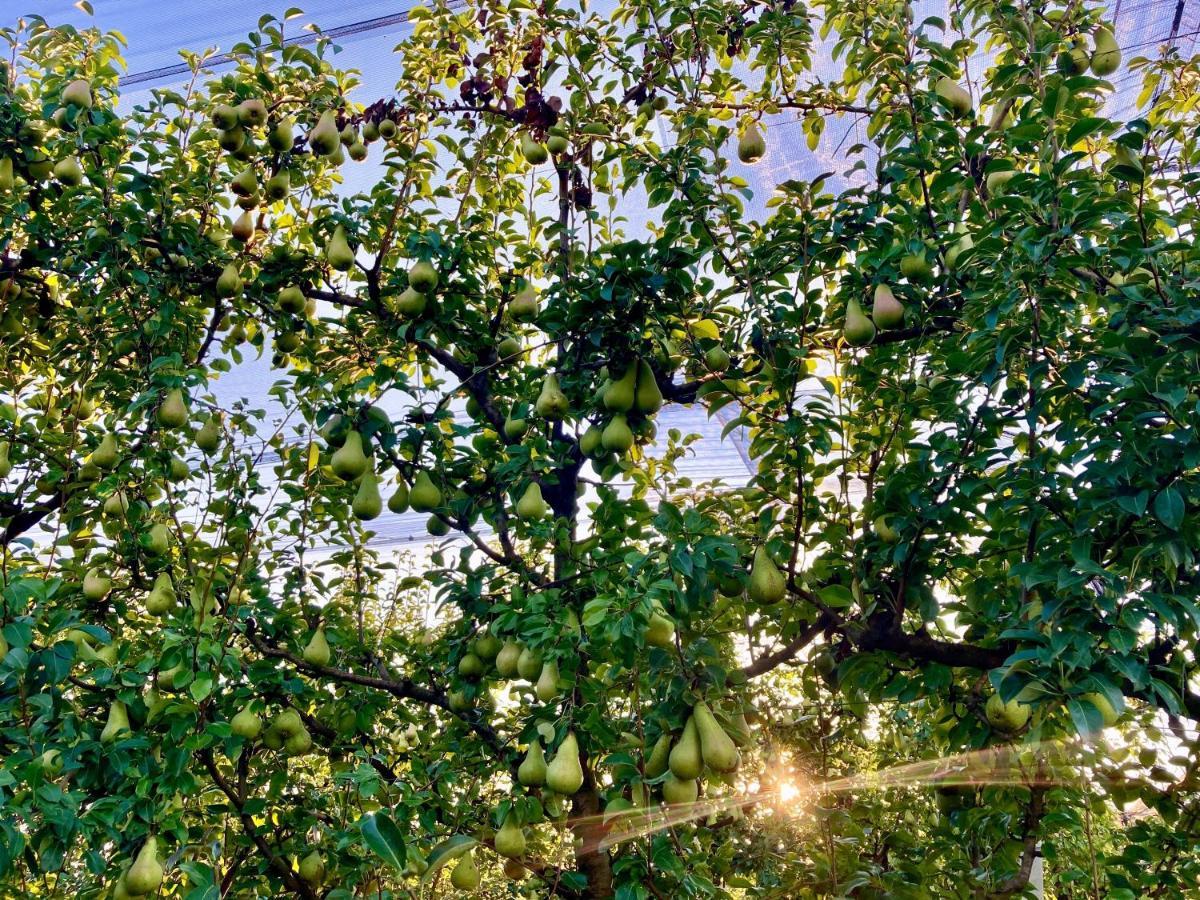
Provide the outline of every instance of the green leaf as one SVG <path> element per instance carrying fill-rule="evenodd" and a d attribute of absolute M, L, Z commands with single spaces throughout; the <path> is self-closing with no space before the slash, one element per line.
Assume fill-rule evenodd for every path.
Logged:
<path fill-rule="evenodd" d="M 1155 515 L 1164 525 L 1173 530 L 1178 530 L 1183 520 L 1185 508 L 1183 499 L 1177 490 L 1173 487 L 1166 487 L 1154 498 L 1153 507 Z"/>
<path fill-rule="evenodd" d="M 365 841 L 370 848 L 386 862 L 399 871 L 403 871 L 406 861 L 406 849 L 400 831 L 392 819 L 384 813 L 376 813 L 362 820 L 361 831 Z"/>
<path fill-rule="evenodd" d="M 427 861 L 428 867 L 421 879 L 422 883 L 426 883 L 431 880 L 442 866 L 460 857 L 472 849 L 478 844 L 477 840 L 467 835 L 457 834 L 439 844 L 431 853 Z"/>

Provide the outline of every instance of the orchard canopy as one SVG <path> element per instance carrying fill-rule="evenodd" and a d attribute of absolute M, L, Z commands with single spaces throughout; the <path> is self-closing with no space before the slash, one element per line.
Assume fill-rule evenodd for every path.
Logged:
<path fill-rule="evenodd" d="M 7 22 L 0 100 L 0 892 L 4 897 L 599 898 L 1196 898 L 1200 820 L 1197 545 L 1200 540 L 1200 254 L 1195 247 L 1200 66 L 1173 47 L 1121 47 L 1111 11 L 1091 2 L 961 0 L 939 19 L 899 2 L 578 0 L 441 0 L 417 6 L 391 61 L 395 89 L 371 96 L 332 39 L 270 15 L 226 54 L 184 52 L 188 77 L 121 103 L 122 37 L 30 18 Z M 827 176 L 749 184 L 793 140 L 835 162 Z M 421 514 L 420 542 L 402 554 L 380 546 L 374 527 L 404 511 Z M 703 465 L 738 439 L 750 476 L 722 481 Z M 727 437 L 703 442 L 664 421 L 681 408 Z M 271 374 L 252 397 L 221 388 L 252 363 Z M 1139 15 L 1170 17 L 1175 4 L 1148 3 Z"/>

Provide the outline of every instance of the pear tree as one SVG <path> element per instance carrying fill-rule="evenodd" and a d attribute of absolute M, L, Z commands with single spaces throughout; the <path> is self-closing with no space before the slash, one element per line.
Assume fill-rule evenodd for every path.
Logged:
<path fill-rule="evenodd" d="M 122 38 L 30 18 L 0 26 L 0 529 L 0 895 L 30 897 L 828 897 L 1014 897 L 1030 891 L 1035 869 L 1055 896 L 1188 897 L 1200 879 L 1200 686 L 1197 682 L 1200 366 L 1196 58 L 1124 46 L 1123 28 L 1099 3 L 963 1 L 923 21 L 904 3 L 432 2 L 413 6 L 388 90 L 370 92 L 331 38 L 272 17 L 218 58 L 183 51 L 189 77 L 121 104 Z M 718 478 L 706 462 L 735 451 L 746 476 Z M 389 527 L 420 532 L 416 550 L 387 547 Z M 241 397 L 230 373 L 247 374 L 263 393 Z"/>

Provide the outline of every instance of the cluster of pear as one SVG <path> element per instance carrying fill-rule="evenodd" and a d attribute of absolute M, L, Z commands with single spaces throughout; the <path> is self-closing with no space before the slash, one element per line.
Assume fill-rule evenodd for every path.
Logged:
<path fill-rule="evenodd" d="M 1091 34 L 1093 45 L 1089 49 L 1087 35 L 1081 33 L 1072 38 L 1070 47 L 1059 54 L 1056 63 L 1059 72 L 1067 76 L 1082 74 L 1090 68 L 1093 74 L 1103 77 L 1113 74 L 1120 66 L 1122 55 L 1110 26 L 1100 24 Z"/>
<path fill-rule="evenodd" d="M 904 306 L 895 296 L 889 284 L 879 283 L 874 288 L 872 311 L 870 317 L 866 315 L 857 297 L 851 297 L 847 304 L 843 332 L 846 342 L 853 346 L 867 346 L 874 340 L 878 330 L 893 329 L 903 324 L 905 312 Z"/>
<path fill-rule="evenodd" d="M 545 659 L 543 651 L 523 645 L 514 639 L 502 641 L 487 630 L 471 642 L 469 649 L 459 660 L 457 671 L 461 677 L 472 680 L 485 677 L 491 665 L 499 677 L 506 679 L 519 678 L 534 684 L 534 694 L 540 702 L 548 703 L 558 697 L 563 687 L 557 659 Z M 450 698 L 452 708 L 464 705 L 465 696 L 458 692 L 454 692 Z M 577 620 L 572 619 L 570 624 L 573 630 L 578 630 Z"/>
<path fill-rule="evenodd" d="M 70 154 L 54 162 L 41 147 L 47 132 L 45 123 L 29 120 L 21 123 L 16 136 L 19 145 L 26 152 L 11 156 L 0 156 L 0 193 L 9 193 L 23 184 L 42 182 L 52 176 L 65 187 L 75 187 L 83 182 L 84 172 L 78 157 Z M 51 123 L 64 132 L 77 130 L 80 116 L 86 115 L 94 105 L 93 87 L 87 79 L 75 78 L 63 88 L 59 105 L 50 116 Z"/>
<path fill-rule="evenodd" d="M 663 396 L 651 365 L 646 360 L 634 359 L 628 363 L 619 377 L 605 379 L 597 394 L 597 406 L 610 415 L 606 424 L 592 423 L 579 439 L 580 452 L 591 459 L 601 461 L 614 459 L 627 453 L 635 443 L 635 426 L 641 434 L 653 437 L 652 417 L 663 407 Z M 635 420 L 632 428 L 630 421 L 631 416 Z"/>
<path fill-rule="evenodd" d="M 652 781 L 666 775 L 661 785 L 663 800 L 669 804 L 689 803 L 697 800 L 699 793 L 699 779 L 706 767 L 714 773 L 725 774 L 735 771 L 739 762 L 738 746 L 722 726 L 706 702 L 700 701 L 695 704 L 678 738 L 673 741 L 670 734 L 664 731 L 644 760 L 643 766 L 645 777 Z M 748 726 L 738 732 L 748 736 Z"/>

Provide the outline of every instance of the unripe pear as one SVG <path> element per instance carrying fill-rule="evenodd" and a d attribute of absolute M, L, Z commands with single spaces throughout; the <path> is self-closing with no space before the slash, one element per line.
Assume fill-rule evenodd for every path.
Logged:
<path fill-rule="evenodd" d="M 439 281 L 437 270 L 426 260 L 418 260 L 410 269 L 408 273 L 408 286 L 425 295 L 436 289 Z"/>
<path fill-rule="evenodd" d="M 233 180 L 230 185 L 232 192 L 239 197 L 247 197 L 256 194 L 258 190 L 258 181 L 256 173 L 253 166 L 247 165 L 242 170 Z"/>
<path fill-rule="evenodd" d="M 535 687 L 535 694 L 538 700 L 544 703 L 550 703 L 558 694 L 559 668 L 556 660 L 548 660 L 543 665 Z"/>
<path fill-rule="evenodd" d="M 266 123 L 267 115 L 267 107 L 261 99 L 253 98 L 248 98 L 239 103 L 237 110 L 238 120 L 241 125 L 248 127 L 258 127 Z"/>
<path fill-rule="evenodd" d="M 226 131 L 233 128 L 238 125 L 238 113 L 236 108 L 227 104 L 221 104 L 214 108 L 211 118 L 214 125 L 218 130 Z"/>
<path fill-rule="evenodd" d="M 704 359 L 705 365 L 710 371 L 717 372 L 723 372 L 730 366 L 731 360 L 727 351 L 722 346 L 715 346 L 706 351 Z"/>
<path fill-rule="evenodd" d="M 183 426 L 188 421 L 188 408 L 182 390 L 178 388 L 170 390 L 157 410 L 156 417 L 157 423 L 165 428 L 177 428 Z"/>
<path fill-rule="evenodd" d="M 615 412 L 629 412 L 635 404 L 639 364 L 635 362 L 629 365 L 624 374 L 618 379 L 609 383 L 603 393 L 603 402 L 606 409 Z"/>
<path fill-rule="evenodd" d="M 483 662 L 474 652 L 468 652 L 459 661 L 457 668 L 459 674 L 465 678 L 472 679 L 482 676 L 485 670 Z"/>
<path fill-rule="evenodd" d="M 769 554 L 765 546 L 760 545 L 756 548 L 751 567 L 748 589 L 749 598 L 757 603 L 768 605 L 776 603 L 783 599 L 786 594 L 786 578 Z"/>
<path fill-rule="evenodd" d="M 219 296 L 225 298 L 232 297 L 242 292 L 243 287 L 243 281 L 235 264 L 229 263 L 223 269 L 216 282 L 216 291 Z"/>
<path fill-rule="evenodd" d="M 254 740 L 260 733 L 262 726 L 261 718 L 248 707 L 239 711 L 231 720 L 231 729 L 233 733 L 247 740 Z"/>
<path fill-rule="evenodd" d="M 335 227 L 334 233 L 326 247 L 325 255 L 327 261 L 332 268 L 339 271 L 348 271 L 354 263 L 354 253 L 347 242 L 344 227 L 340 224 Z"/>
<path fill-rule="evenodd" d="M 881 329 L 887 330 L 903 324 L 904 316 L 904 307 L 896 298 L 888 285 L 880 284 L 875 287 L 872 312 L 874 323 Z"/>
<path fill-rule="evenodd" d="M 206 455 L 210 456 L 217 452 L 220 446 L 221 434 L 221 420 L 219 414 L 215 413 L 209 415 L 202 427 L 195 433 L 194 440 L 195 446 Z"/>
<path fill-rule="evenodd" d="M 539 520 L 545 517 L 549 511 L 549 507 L 543 498 L 540 484 L 535 481 L 531 481 L 516 505 L 516 512 L 518 517 L 527 521 Z"/>
<path fill-rule="evenodd" d="M 54 177 L 65 186 L 74 187 L 82 183 L 84 173 L 77 159 L 73 157 L 66 157 L 56 163 L 53 169 Z"/>
<path fill-rule="evenodd" d="M 310 885 L 319 885 L 325 880 L 325 864 L 321 855 L 317 850 L 313 850 L 300 860 L 298 867 L 300 878 Z"/>
<path fill-rule="evenodd" d="M 592 423 L 586 430 L 579 440 L 580 451 L 585 457 L 594 458 L 598 455 L 603 452 L 602 441 L 603 431 L 596 425 Z"/>
<path fill-rule="evenodd" d="M 479 871 L 475 863 L 473 850 L 461 856 L 451 873 L 450 879 L 452 886 L 462 891 L 474 891 L 479 887 L 481 878 Z"/>
<path fill-rule="evenodd" d="M 308 136 L 308 143 L 314 153 L 323 156 L 329 156 L 337 151 L 340 146 L 340 137 L 336 124 L 336 118 L 333 110 L 326 110 L 321 115 L 317 123 Z"/>
<path fill-rule="evenodd" d="M 673 805 L 694 803 L 698 799 L 699 787 L 696 779 L 680 779 L 671 772 L 662 785 L 663 798 L 666 803 Z"/>
<path fill-rule="evenodd" d="M 668 616 L 656 611 L 651 614 L 643 633 L 643 638 L 647 645 L 654 646 L 669 650 L 674 648 L 675 630 L 674 622 Z"/>
<path fill-rule="evenodd" d="M 107 721 L 99 736 L 102 743 L 110 743 L 114 741 L 120 736 L 130 732 L 130 724 L 125 704 L 119 700 L 113 700 L 110 706 Z"/>
<path fill-rule="evenodd" d="M 263 190 L 266 197 L 272 201 L 280 201 L 286 198 L 290 192 L 290 176 L 288 170 L 282 170 L 267 181 Z"/>
<path fill-rule="evenodd" d="M 582 786 L 583 776 L 578 743 L 573 731 L 566 735 L 553 759 L 547 767 L 546 786 L 553 791 L 564 796 L 574 795 Z"/>
<path fill-rule="evenodd" d="M 685 781 L 697 778 L 702 770 L 703 762 L 698 731 L 694 716 L 689 716 L 679 740 L 675 743 L 670 752 L 669 759 L 669 769 L 678 780 Z"/>
<path fill-rule="evenodd" d="M 518 767 L 518 782 L 525 787 L 537 787 L 545 784 L 547 775 L 547 766 L 540 740 L 535 737 L 524 759 Z"/>
<path fill-rule="evenodd" d="M 667 732 L 663 732 L 655 743 L 649 755 L 645 758 L 644 767 L 645 778 L 652 779 L 657 778 L 666 772 L 669 766 L 669 758 L 671 747 L 671 735 Z"/>
<path fill-rule="evenodd" d="M 62 102 L 83 109 L 90 109 L 93 104 L 92 90 L 89 82 L 84 79 L 75 79 L 64 88 L 62 95 Z"/>
<path fill-rule="evenodd" d="M 535 404 L 535 408 L 539 416 L 548 419 L 561 419 L 569 410 L 569 405 L 566 397 L 561 390 L 556 376 L 552 373 L 546 375 L 540 392 Z"/>
<path fill-rule="evenodd" d="M 1111 74 L 1119 68 L 1121 61 L 1121 50 L 1116 42 L 1112 32 L 1108 27 L 1100 27 L 1094 32 L 1093 37 L 1095 48 L 1091 58 L 1091 69 L 1095 75 L 1103 77 Z"/>
<path fill-rule="evenodd" d="M 416 512 L 431 512 L 441 506 L 442 502 L 441 490 L 435 485 L 429 473 L 422 469 L 417 474 L 409 494 L 409 503 Z"/>
<path fill-rule="evenodd" d="M 539 312 L 536 289 L 532 285 L 527 283 L 517 294 L 509 305 L 507 311 L 510 318 L 518 322 L 534 320 Z"/>
<path fill-rule="evenodd" d="M 361 477 L 356 494 L 352 503 L 352 511 L 357 518 L 362 521 L 368 521 L 377 517 L 382 511 L 382 500 L 379 492 L 377 476 L 369 468 Z"/>
<path fill-rule="evenodd" d="M 738 159 L 745 164 L 755 164 L 766 155 L 766 144 L 764 136 L 756 123 L 750 123 L 743 131 L 739 138 L 737 149 Z"/>
<path fill-rule="evenodd" d="M 703 761 L 712 770 L 718 772 L 730 772 L 737 768 L 739 755 L 735 743 L 724 730 L 705 702 L 698 702 L 693 709 L 693 718 L 697 728 Z"/>
<path fill-rule="evenodd" d="M 506 678 L 515 677 L 518 673 L 518 664 L 523 649 L 519 643 L 510 639 L 506 641 L 497 655 L 495 662 L 498 674 Z"/>
<path fill-rule="evenodd" d="M 902 276 L 913 282 L 925 282 L 932 276 L 932 270 L 923 253 L 906 254 L 900 261 L 899 268 Z"/>
<path fill-rule="evenodd" d="M 543 660 L 541 652 L 525 646 L 521 651 L 517 664 L 517 675 L 525 680 L 532 681 L 539 676 L 543 665 Z"/>
<path fill-rule="evenodd" d="M 943 76 L 935 83 L 935 93 L 947 106 L 955 117 L 965 116 L 972 110 L 972 102 L 968 92 L 952 79 L 947 76 Z"/>
<path fill-rule="evenodd" d="M 140 896 L 156 892 L 162 883 L 164 872 L 157 855 L 157 840 L 152 834 L 146 840 L 130 868 L 124 877 L 125 888 L 131 896 Z"/>
<path fill-rule="evenodd" d="M 360 478 L 367 472 L 369 465 L 369 460 L 364 451 L 362 434 L 355 429 L 348 431 L 345 441 L 339 449 L 332 454 L 330 464 L 334 474 L 344 481 L 352 481 Z"/>
<path fill-rule="evenodd" d="M 1026 705 L 1019 702 L 1016 698 L 1006 703 L 999 694 L 993 694 L 988 700 L 985 706 L 985 714 L 988 721 L 997 730 L 1010 733 L 1018 731 L 1025 726 L 1030 716 L 1030 708 Z"/>
<path fill-rule="evenodd" d="M 520 149 L 525 159 L 532 165 L 541 165 L 548 161 L 549 157 L 549 153 L 546 147 L 534 140 L 528 132 L 522 132 L 520 140 Z"/>
<path fill-rule="evenodd" d="M 874 340 L 876 333 L 875 325 L 871 321 L 863 312 L 857 298 L 852 297 L 847 304 L 846 313 L 843 332 L 846 342 L 853 346 L 866 346 Z"/>
<path fill-rule="evenodd" d="M 634 435 L 628 424 L 625 413 L 616 413 L 603 430 L 601 436 L 601 445 L 605 451 L 619 454 L 623 454 L 631 449 L 634 443 Z"/>
<path fill-rule="evenodd" d="M 514 811 L 510 809 L 506 816 L 502 826 L 496 833 L 494 839 L 494 847 L 497 854 L 507 858 L 517 858 L 523 855 L 526 849 L 526 838 Z"/>
<path fill-rule="evenodd" d="M 281 312 L 294 315 L 298 315 L 304 312 L 306 304 L 306 298 L 302 290 L 295 286 L 288 286 L 279 291 L 276 301 L 276 307 Z"/>
<path fill-rule="evenodd" d="M 637 384 L 634 402 L 634 407 L 639 414 L 650 415 L 660 410 L 663 404 L 663 397 L 652 368 L 645 360 L 640 360 L 637 366 Z"/>
<path fill-rule="evenodd" d="M 267 136 L 268 143 L 270 147 L 278 152 L 288 151 L 293 147 L 295 138 L 293 120 L 285 118 L 277 123 Z"/>
<path fill-rule="evenodd" d="M 392 494 L 389 498 L 387 506 L 389 511 L 395 514 L 399 514 L 404 512 L 408 509 L 409 503 L 409 490 L 407 485 L 399 479 Z"/>
<path fill-rule="evenodd" d="M 900 535 L 890 523 L 890 517 L 886 515 L 881 515 L 874 519 L 872 526 L 874 532 L 884 543 L 891 544 L 897 543 L 900 539 Z"/>
<path fill-rule="evenodd" d="M 1094 692 L 1083 695 L 1082 699 L 1090 703 L 1100 711 L 1102 718 L 1104 727 L 1108 728 L 1116 725 L 1120 718 L 1120 714 L 1112 704 L 1104 693 Z"/>
<path fill-rule="evenodd" d="M 317 627 L 303 651 L 303 660 L 313 666 L 323 667 L 328 665 L 331 657 L 331 650 L 325 635 L 323 627 Z"/>
<path fill-rule="evenodd" d="M 425 311 L 428 301 L 426 295 L 409 286 L 397 296 L 393 304 L 395 310 L 398 314 L 412 318 L 418 317 Z"/>
<path fill-rule="evenodd" d="M 97 602 L 102 600 L 110 593 L 112 586 L 111 580 L 99 567 L 93 567 L 86 572 L 82 585 L 82 591 L 85 598 L 90 601 Z"/>
<path fill-rule="evenodd" d="M 152 615 L 165 615 L 175 608 L 177 601 L 177 596 L 170 577 L 168 573 L 164 572 L 157 575 L 154 583 L 146 601 L 146 611 Z"/>

